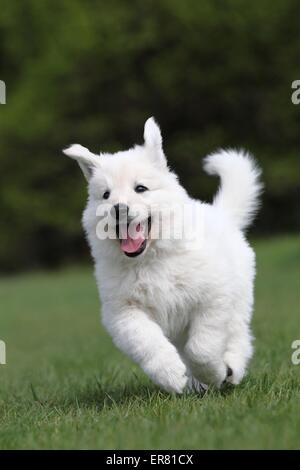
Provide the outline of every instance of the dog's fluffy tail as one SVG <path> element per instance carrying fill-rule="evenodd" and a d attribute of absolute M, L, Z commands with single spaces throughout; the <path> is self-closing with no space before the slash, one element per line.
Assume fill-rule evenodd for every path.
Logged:
<path fill-rule="evenodd" d="M 259 197 L 262 190 L 262 184 L 260 180 L 261 171 L 256 165 L 253 158 L 249 154 L 242 151 L 230 150 L 220 150 L 222 151 L 209 155 L 204 162 L 204 168 L 207 173 L 220 175 L 221 181 L 221 185 L 219 190 L 213 201 L 214 205 L 223 209 L 228 213 L 240 229 L 245 229 L 252 221 L 259 207 Z"/>

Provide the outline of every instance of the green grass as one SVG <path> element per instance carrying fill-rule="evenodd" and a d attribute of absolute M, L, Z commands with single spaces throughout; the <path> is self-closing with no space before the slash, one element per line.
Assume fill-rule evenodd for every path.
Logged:
<path fill-rule="evenodd" d="M 300 338 L 300 238 L 287 237 L 256 242 L 258 269 L 254 323 L 256 352 L 247 377 L 240 386 L 222 392 L 210 391 L 203 398 L 196 395 L 170 396 L 158 390 L 138 368 L 117 351 L 99 323 L 97 292 L 91 269 L 69 269 L 54 273 L 40 273 L 0 279 L 1 312 L 0 317 L 0 338 L 7 344 L 7 365 L 0 365 L 0 448 L 137 448 L 186 448 L 191 449 L 215 448 L 298 448 L 300 441 L 300 368 L 291 364 L 291 341 Z"/>

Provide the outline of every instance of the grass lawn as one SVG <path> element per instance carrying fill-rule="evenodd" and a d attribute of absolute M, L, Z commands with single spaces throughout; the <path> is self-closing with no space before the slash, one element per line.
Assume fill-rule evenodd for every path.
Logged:
<path fill-rule="evenodd" d="M 256 352 L 247 377 L 239 387 L 222 392 L 209 391 L 203 398 L 196 395 L 170 396 L 156 389 L 137 367 L 117 351 L 99 323 L 97 292 L 91 268 L 69 269 L 53 273 L 40 273 L 0 279 L 0 338 L 7 343 L 7 365 L 0 365 L 0 448 L 119 448 L 186 449 L 263 448 L 300 448 L 300 367 L 291 364 L 291 343 L 300 336 L 300 238 L 285 237 L 256 242 L 258 270 L 254 324 Z"/>

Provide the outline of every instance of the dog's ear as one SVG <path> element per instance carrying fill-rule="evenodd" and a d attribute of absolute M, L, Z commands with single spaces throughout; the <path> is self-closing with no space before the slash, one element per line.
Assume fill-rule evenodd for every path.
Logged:
<path fill-rule="evenodd" d="M 91 152 L 86 148 L 79 144 L 74 144 L 69 147 L 63 150 L 64 154 L 76 160 L 78 163 L 87 181 L 89 181 L 92 175 L 95 168 L 100 166 L 100 156 L 96 155 Z"/>
<path fill-rule="evenodd" d="M 166 158 L 163 151 L 162 144 L 162 138 L 159 126 L 158 125 L 153 117 L 151 117 L 145 122 L 144 131 L 144 138 L 146 147 L 149 151 L 150 155 L 154 162 L 160 166 L 164 167 L 167 165 Z"/>

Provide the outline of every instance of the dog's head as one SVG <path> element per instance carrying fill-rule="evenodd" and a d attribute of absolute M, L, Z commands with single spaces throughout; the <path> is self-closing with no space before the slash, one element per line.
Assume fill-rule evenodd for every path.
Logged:
<path fill-rule="evenodd" d="M 89 189 L 88 218 L 98 220 L 97 231 L 98 239 L 105 238 L 111 238 L 111 243 L 118 244 L 119 250 L 129 257 L 136 257 L 142 254 L 151 243 L 160 238 L 161 227 L 168 230 L 171 223 L 172 213 L 171 208 L 180 203 L 186 198 L 186 193 L 178 182 L 176 175 L 168 169 L 167 162 L 162 146 L 162 139 L 160 129 L 153 118 L 149 118 L 145 123 L 144 132 L 144 145 L 134 147 L 127 151 L 123 151 L 112 154 L 103 154 L 97 155 L 78 144 L 73 145 L 64 151 L 66 155 L 77 160 L 88 182 Z M 90 223 L 90 228 L 85 227 L 87 231 L 96 226 Z"/>

